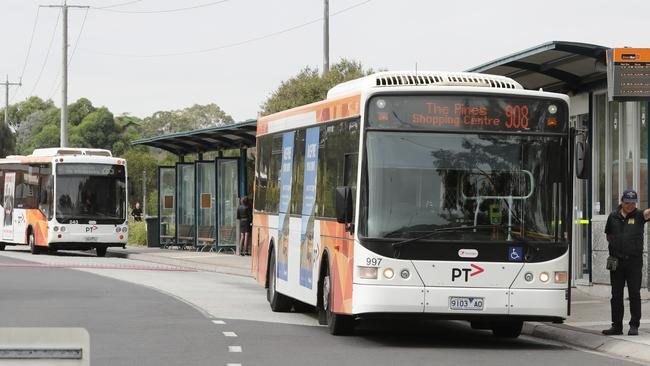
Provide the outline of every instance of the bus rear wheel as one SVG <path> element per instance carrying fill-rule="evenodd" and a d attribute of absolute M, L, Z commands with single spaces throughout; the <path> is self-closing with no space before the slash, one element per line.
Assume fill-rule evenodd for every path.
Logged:
<path fill-rule="evenodd" d="M 101 246 L 103 247 L 97 247 L 96 249 L 97 257 L 105 257 L 107 252 L 107 247 Z"/>
<path fill-rule="evenodd" d="M 497 337 L 504 338 L 517 338 L 521 333 L 523 325 L 523 321 L 504 321 L 502 322 L 497 322 L 493 323 L 492 328 L 493 335 Z"/>
<path fill-rule="evenodd" d="M 5 249 L 5 245 L 4 243 L 0 243 L 0 251 L 4 251 Z"/>
<path fill-rule="evenodd" d="M 323 278 L 322 284 L 323 308 L 324 309 L 326 322 L 328 326 L 329 332 L 333 335 L 349 335 L 354 332 L 355 320 L 353 316 L 342 314 L 337 314 L 332 311 L 332 288 L 330 279 L 329 268 Z"/>
<path fill-rule="evenodd" d="M 39 254 L 41 253 L 41 249 L 35 244 L 35 238 L 32 230 L 30 229 L 28 236 L 28 243 L 30 250 L 31 253 L 34 254 Z"/>
<path fill-rule="evenodd" d="M 272 249 L 269 264 L 269 275 L 267 293 L 267 298 L 270 304 L 272 311 L 277 312 L 287 312 L 291 310 L 293 303 L 292 299 L 284 295 L 277 292 L 276 287 L 277 282 L 276 275 L 276 264 L 275 253 Z"/>

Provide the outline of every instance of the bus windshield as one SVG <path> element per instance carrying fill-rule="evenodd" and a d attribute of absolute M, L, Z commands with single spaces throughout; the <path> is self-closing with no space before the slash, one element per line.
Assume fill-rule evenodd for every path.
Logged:
<path fill-rule="evenodd" d="M 361 195 L 362 222 L 361 233 L 370 238 L 387 238 L 455 241 L 557 241 L 566 229 L 558 226 L 564 205 L 563 181 L 567 178 L 560 173 L 566 164 L 561 157 L 565 155 L 566 143 L 559 137 L 533 135 L 368 131 L 366 142 L 366 173 L 365 194 Z"/>
<path fill-rule="evenodd" d="M 61 223 L 67 223 L 74 222 L 82 224 L 93 220 L 98 224 L 122 224 L 126 218 L 126 196 L 125 167 L 121 165 L 99 164 L 81 164 L 69 163 L 57 165 L 56 186 L 56 219 Z"/>

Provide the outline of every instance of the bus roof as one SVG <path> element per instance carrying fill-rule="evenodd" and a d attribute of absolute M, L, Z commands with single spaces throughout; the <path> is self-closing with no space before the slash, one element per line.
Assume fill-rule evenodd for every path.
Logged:
<path fill-rule="evenodd" d="M 361 95 L 373 88 L 406 87 L 479 87 L 514 91 L 524 89 L 519 83 L 508 77 L 475 73 L 459 72 L 455 73 L 430 71 L 387 71 L 373 74 L 339 84 L 330 89 L 325 100 L 294 108 L 259 118 L 257 125 L 257 136 L 279 131 L 360 115 L 361 109 Z"/>
<path fill-rule="evenodd" d="M 112 153 L 108 150 L 103 149 L 81 148 L 45 148 L 43 149 L 35 149 L 31 155 L 23 156 L 25 155 L 10 155 L 3 159 L 0 157 L 0 163 L 46 163 L 51 162 L 53 158 L 63 156 L 89 156 L 112 157 Z"/>

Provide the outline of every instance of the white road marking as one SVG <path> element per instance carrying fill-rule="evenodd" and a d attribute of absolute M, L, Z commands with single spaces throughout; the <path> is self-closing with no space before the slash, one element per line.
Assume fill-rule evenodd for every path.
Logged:
<path fill-rule="evenodd" d="M 214 320 L 212 321 L 214 324 L 218 324 L 221 325 L 226 324 L 225 321 L 221 320 Z"/>
<path fill-rule="evenodd" d="M 231 352 L 242 352 L 242 347 L 240 346 L 228 346 L 228 351 Z"/>
<path fill-rule="evenodd" d="M 243 366 L 239 363 L 229 363 L 225 366 Z"/>
<path fill-rule="evenodd" d="M 234 332 L 222 332 L 225 337 L 237 337 L 236 333 Z"/>

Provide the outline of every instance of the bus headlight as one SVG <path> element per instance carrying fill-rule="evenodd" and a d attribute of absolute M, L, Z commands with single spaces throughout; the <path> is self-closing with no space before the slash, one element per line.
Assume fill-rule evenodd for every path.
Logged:
<path fill-rule="evenodd" d="M 66 232 L 66 230 L 65 226 L 61 226 L 60 229 L 61 232 Z"/>
<path fill-rule="evenodd" d="M 548 273 L 546 272 L 542 272 L 541 274 L 540 272 L 539 278 L 541 282 L 546 283 L 550 280 L 550 277 Z"/>
<path fill-rule="evenodd" d="M 554 279 L 555 283 L 567 283 L 568 276 L 566 271 L 556 271 L 554 275 Z"/>
<path fill-rule="evenodd" d="M 404 279 L 408 279 L 410 276 L 410 271 L 409 273 L 408 269 L 402 269 L 400 273 L 400 276 Z"/>
<path fill-rule="evenodd" d="M 123 227 L 122 230 L 122 232 L 126 233 L 128 229 L 128 227 Z"/>
<path fill-rule="evenodd" d="M 526 272 L 524 276 L 525 281 L 530 283 L 531 282 L 534 280 L 534 276 L 533 273 L 529 272 Z"/>
<path fill-rule="evenodd" d="M 53 229 L 54 232 L 58 232 L 59 231 L 59 227 L 58 226 L 54 226 Z"/>
<path fill-rule="evenodd" d="M 383 272 L 384 277 L 388 279 L 392 279 L 393 278 L 395 273 L 394 272 L 392 268 L 385 268 Z"/>
<path fill-rule="evenodd" d="M 357 266 L 360 278 L 365 279 L 377 279 L 378 277 L 378 269 L 377 267 L 373 267 Z"/>
<path fill-rule="evenodd" d="M 121 227 L 117 226 L 116 228 L 116 232 L 119 233 L 122 231 Z"/>

